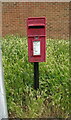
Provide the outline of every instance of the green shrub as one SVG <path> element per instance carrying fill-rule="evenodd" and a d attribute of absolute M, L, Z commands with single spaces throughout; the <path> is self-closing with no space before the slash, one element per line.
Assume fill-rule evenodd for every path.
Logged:
<path fill-rule="evenodd" d="M 69 41 L 65 40 L 59 40 L 47 39 L 47 49 L 46 62 L 40 63 L 39 64 L 40 74 L 39 83 L 40 81 L 40 86 L 38 91 L 35 91 L 33 88 L 34 81 L 33 78 L 33 63 L 29 63 L 28 60 L 27 42 L 27 38 L 25 37 L 22 38 L 17 36 L 6 36 L 3 40 L 2 44 L 3 58 L 4 75 L 5 79 L 6 91 L 8 107 L 9 115 L 12 117 L 19 117 L 24 118 L 24 117 L 28 118 L 43 117 L 63 117 L 67 118 L 70 114 L 70 87 L 69 68 Z"/>

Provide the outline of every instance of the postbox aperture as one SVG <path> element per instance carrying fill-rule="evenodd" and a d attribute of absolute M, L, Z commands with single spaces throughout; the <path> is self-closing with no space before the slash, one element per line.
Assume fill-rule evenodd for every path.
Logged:
<path fill-rule="evenodd" d="M 28 17 L 27 25 L 27 29 L 28 43 L 28 58 L 29 62 L 45 62 L 46 56 L 46 25 L 45 27 L 46 22 L 45 17 L 33 17 L 35 18 L 31 17 L 29 19 Z"/>

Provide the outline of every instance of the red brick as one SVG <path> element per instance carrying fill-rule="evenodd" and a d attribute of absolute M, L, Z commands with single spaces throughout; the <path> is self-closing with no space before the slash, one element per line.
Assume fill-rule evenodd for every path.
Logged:
<path fill-rule="evenodd" d="M 3 22 L 2 29 L 2 35 L 5 36 L 7 34 L 15 34 L 13 35 L 17 34 L 20 35 L 25 36 L 27 35 L 26 31 L 26 27 L 27 21 L 26 21 L 28 17 L 40 17 L 45 16 L 47 19 L 47 38 L 62 39 L 69 39 L 69 2 L 3 2 L 2 13 L 2 24 Z"/>

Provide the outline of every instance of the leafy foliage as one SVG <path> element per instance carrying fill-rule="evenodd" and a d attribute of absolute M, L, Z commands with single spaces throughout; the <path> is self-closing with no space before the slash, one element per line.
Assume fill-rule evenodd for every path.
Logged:
<path fill-rule="evenodd" d="M 47 39 L 47 49 L 46 62 L 40 63 L 40 76 L 39 80 L 40 84 L 40 87 L 38 91 L 35 91 L 33 88 L 33 81 L 34 83 L 33 76 L 33 63 L 30 63 L 28 62 L 27 39 L 23 37 L 23 38 L 16 36 L 5 36 L 7 37 L 3 38 L 2 48 L 3 54 L 3 59 L 4 75 L 5 79 L 6 91 L 8 107 L 9 115 L 12 117 L 30 118 L 43 117 L 62 117 L 67 118 L 70 114 L 71 113 L 70 110 L 70 86 L 69 67 L 69 41 L 65 40 L 59 40 Z"/>

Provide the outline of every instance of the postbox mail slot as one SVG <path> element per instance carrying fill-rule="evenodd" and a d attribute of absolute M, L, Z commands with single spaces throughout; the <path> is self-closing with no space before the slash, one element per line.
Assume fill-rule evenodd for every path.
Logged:
<path fill-rule="evenodd" d="M 46 27 L 42 25 L 41 26 L 37 25 L 38 26 L 31 25 L 33 26 L 29 26 L 29 29 L 33 29 L 32 28 L 36 29 L 40 29 Z"/>
<path fill-rule="evenodd" d="M 29 26 L 28 29 L 28 35 L 38 35 L 36 36 L 41 35 L 43 35 L 41 34 L 45 35 L 45 26 Z"/>

